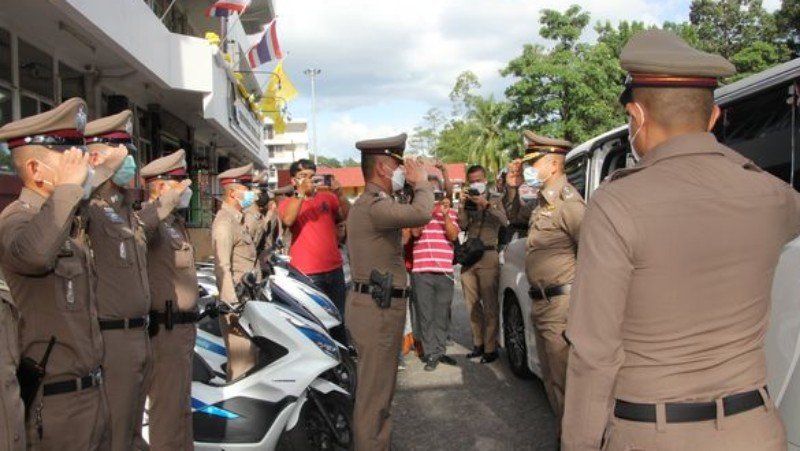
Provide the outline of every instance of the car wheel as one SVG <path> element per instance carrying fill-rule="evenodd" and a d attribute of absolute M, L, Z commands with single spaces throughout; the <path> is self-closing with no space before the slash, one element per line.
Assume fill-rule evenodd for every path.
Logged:
<path fill-rule="evenodd" d="M 525 379 L 529 379 L 534 376 L 528 366 L 528 362 L 527 347 L 525 339 L 525 324 L 521 309 L 517 300 L 514 295 L 508 295 L 504 303 L 504 315 L 503 328 L 506 354 L 510 368 L 516 376 Z"/>

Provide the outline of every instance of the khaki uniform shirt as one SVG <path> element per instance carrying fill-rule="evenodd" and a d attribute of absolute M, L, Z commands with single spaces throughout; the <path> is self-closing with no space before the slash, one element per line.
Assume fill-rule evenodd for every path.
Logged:
<path fill-rule="evenodd" d="M 468 238 L 479 237 L 486 247 L 496 247 L 498 243 L 499 233 L 500 228 L 509 225 L 505 209 L 500 198 L 492 195 L 489 200 L 489 204 L 485 210 L 467 210 L 464 205 L 459 205 L 458 219 L 459 225 L 466 233 Z"/>
<path fill-rule="evenodd" d="M 531 217 L 527 243 L 526 271 L 530 287 L 546 288 L 571 283 L 575 274 L 580 226 L 584 216 L 585 204 L 581 196 L 573 186 L 569 184 L 565 175 L 561 175 L 551 186 L 542 190 L 539 194 L 539 201 Z"/>
<path fill-rule="evenodd" d="M 567 333 L 571 343 L 563 437 L 564 450 L 598 449 L 615 399 L 644 403 L 706 401 L 766 385 L 764 344 L 774 270 L 783 246 L 800 233 L 800 210 L 797 191 L 763 171 L 737 153 L 718 143 L 713 135 L 699 132 L 674 138 L 649 151 L 636 167 L 616 172 L 592 197 L 583 223 L 576 278 L 572 294 Z"/>
<path fill-rule="evenodd" d="M 0 450 L 25 450 L 24 406 L 20 397 L 20 390 L 16 375 L 16 371 L 20 361 L 18 333 L 19 312 L 9 293 L 3 290 L 0 294 Z"/>
<path fill-rule="evenodd" d="M 152 305 L 152 309 L 161 312 L 166 311 L 166 301 L 173 300 L 173 310 L 180 311 L 192 311 L 196 309 L 198 294 L 198 288 L 197 275 L 194 262 L 194 250 L 191 244 L 183 219 L 173 214 L 160 223 L 156 232 L 150 238 L 148 242 L 148 259 L 149 263 L 148 272 Z"/>
<path fill-rule="evenodd" d="M 258 246 L 266 231 L 267 225 L 265 216 L 259 211 L 248 208 L 244 215 L 244 221 L 246 229 L 252 238 L 254 245 Z"/>
<path fill-rule="evenodd" d="M 246 273 L 253 271 L 256 267 L 256 251 L 252 236 L 248 233 L 244 224 L 243 214 L 227 204 L 223 203 L 212 224 L 212 243 L 215 259 L 215 272 L 221 300 L 228 303 L 234 303 L 238 302 L 235 291 L 235 287 Z"/>
<path fill-rule="evenodd" d="M 503 195 L 502 202 L 509 224 L 510 230 L 510 234 L 520 230 L 525 230 L 528 228 L 532 211 L 535 207 L 535 202 L 531 205 L 526 205 L 521 202 L 519 195 L 518 187 L 507 186 Z"/>
<path fill-rule="evenodd" d="M 49 200 L 24 187 L 18 200 L 9 205 L 0 215 L 0 264 L 14 300 L 20 311 L 19 341 L 22 356 L 40 362 L 52 335 L 57 340 L 47 363 L 45 383 L 60 381 L 86 376 L 101 365 L 103 344 L 98 322 L 96 300 L 93 289 L 95 280 L 92 264 L 84 233 L 75 212 L 84 190 L 78 185 L 57 186 Z"/>
<path fill-rule="evenodd" d="M 351 267 L 352 281 L 362 283 L 369 283 L 370 272 L 374 269 L 384 273 L 392 273 L 393 287 L 405 289 L 408 282 L 403 255 L 402 228 L 421 227 L 431 221 L 434 201 L 432 186 L 425 180 L 414 187 L 414 200 L 409 204 L 401 204 L 376 185 L 367 182 L 365 191 L 356 201 L 351 208 L 347 220 L 349 259 Z"/>
<path fill-rule="evenodd" d="M 134 212 L 126 196 L 115 189 L 111 182 L 107 182 L 96 191 L 84 214 L 87 221 L 87 231 L 91 245 L 98 277 L 97 290 L 100 318 L 104 320 L 128 319 L 146 316 L 150 312 L 151 303 L 147 264 L 147 245 L 144 224 Z"/>

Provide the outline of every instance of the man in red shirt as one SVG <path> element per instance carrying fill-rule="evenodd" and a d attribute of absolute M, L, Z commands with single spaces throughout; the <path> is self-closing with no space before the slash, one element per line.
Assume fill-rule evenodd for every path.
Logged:
<path fill-rule="evenodd" d="M 337 224 L 345 220 L 349 209 L 349 203 L 342 193 L 340 185 L 333 179 L 328 187 L 324 178 L 316 177 L 316 165 L 310 160 L 302 159 L 293 163 L 290 167 L 291 182 L 295 189 L 295 196 L 283 200 L 279 206 L 279 215 L 284 225 L 291 230 L 292 240 L 289 253 L 292 265 L 310 277 L 314 282 L 335 304 L 344 318 L 346 290 L 342 259 L 338 246 Z M 334 337 L 342 342 L 346 341 L 343 327 L 333 333 Z"/>

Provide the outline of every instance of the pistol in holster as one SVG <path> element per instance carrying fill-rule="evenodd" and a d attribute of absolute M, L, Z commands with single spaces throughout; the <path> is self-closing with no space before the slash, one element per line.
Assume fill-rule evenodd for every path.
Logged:
<path fill-rule="evenodd" d="M 37 395 L 46 374 L 46 368 L 52 349 L 56 342 L 55 336 L 51 336 L 50 340 L 41 361 L 37 362 L 29 357 L 23 357 L 17 370 L 17 377 L 20 388 L 22 398 L 25 408 L 25 414 L 27 419 L 33 403 Z"/>
<path fill-rule="evenodd" d="M 370 294 L 380 309 L 387 309 L 391 307 L 392 284 L 392 274 L 388 272 L 384 274 L 374 269 L 370 272 Z"/>
<path fill-rule="evenodd" d="M 157 311 L 152 311 L 149 313 L 150 319 L 149 317 L 148 333 L 151 338 L 157 335 L 163 322 L 165 330 L 172 330 L 174 326 L 174 302 L 171 300 L 167 300 L 165 304 L 165 310 L 163 315 Z"/>

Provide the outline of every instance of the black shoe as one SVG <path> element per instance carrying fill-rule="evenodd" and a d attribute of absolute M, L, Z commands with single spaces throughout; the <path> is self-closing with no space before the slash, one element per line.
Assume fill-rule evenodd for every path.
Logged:
<path fill-rule="evenodd" d="M 494 352 L 486 353 L 481 357 L 480 363 L 484 364 L 493 362 L 498 359 L 499 356 L 497 351 Z"/>
<path fill-rule="evenodd" d="M 453 358 L 447 355 L 443 355 L 439 357 L 439 362 L 448 365 L 452 366 L 456 366 L 458 365 L 457 361 Z"/>
<path fill-rule="evenodd" d="M 480 357 L 482 357 L 484 353 L 484 347 L 482 346 L 475 346 L 471 352 L 466 355 L 466 358 L 470 359 Z"/>
<path fill-rule="evenodd" d="M 437 368 L 439 361 L 438 359 L 432 358 L 430 360 L 429 358 L 424 368 L 425 371 L 433 371 Z"/>

